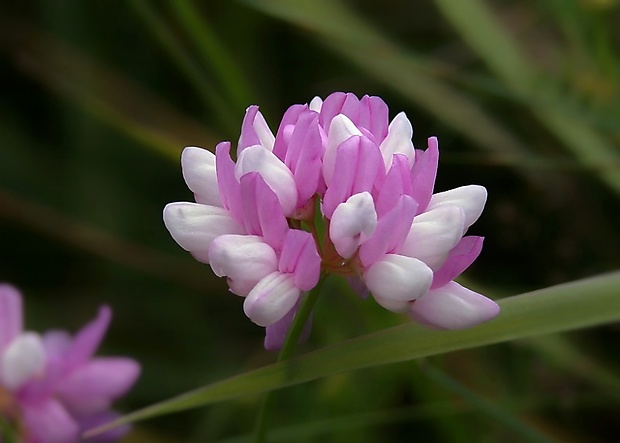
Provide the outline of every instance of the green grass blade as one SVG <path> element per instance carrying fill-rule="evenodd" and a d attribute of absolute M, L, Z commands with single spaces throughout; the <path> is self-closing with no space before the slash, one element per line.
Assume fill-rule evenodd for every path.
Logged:
<path fill-rule="evenodd" d="M 284 362 L 277 363 L 209 385 L 127 415 L 95 431 L 100 432 L 111 427 L 144 419 L 281 388 L 348 371 L 400 362 L 443 353 L 540 335 L 561 332 L 620 320 L 620 271 L 609 274 L 564 284 L 501 300 L 501 313 L 496 319 L 477 327 L 461 331 L 437 331 L 427 330 L 412 324 L 406 324 L 335 344 Z"/>
<path fill-rule="evenodd" d="M 484 1 L 472 0 L 465 2 L 458 2 L 447 0 L 436 0 L 439 9 L 450 22 L 460 33 L 462 37 L 500 79 L 517 94 L 521 96 L 524 103 L 529 103 L 532 110 L 540 122 L 562 142 L 564 147 L 574 155 L 585 167 L 589 168 L 616 193 L 620 195 L 620 175 L 617 170 L 620 165 L 620 154 L 614 145 L 601 136 L 567 109 L 571 109 L 570 98 L 561 96 L 549 97 L 547 105 L 540 106 L 538 100 L 527 100 L 528 97 L 535 97 L 557 88 L 549 88 L 553 83 L 553 79 L 545 79 L 545 75 L 537 70 L 522 54 L 519 46 L 516 41 L 499 22 Z"/>

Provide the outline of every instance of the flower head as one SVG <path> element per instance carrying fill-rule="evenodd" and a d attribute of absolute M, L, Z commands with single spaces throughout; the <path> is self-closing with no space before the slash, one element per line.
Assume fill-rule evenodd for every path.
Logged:
<path fill-rule="evenodd" d="M 41 335 L 33 332 L 24 332 L 22 328 L 22 299 L 18 291 L 10 285 L 0 284 L 0 413 L 25 443 L 76 443 L 80 441 L 80 433 L 93 426 L 112 419 L 115 415 L 110 409 L 111 403 L 125 393 L 134 383 L 140 372 L 139 364 L 132 359 L 120 357 L 93 357 L 111 319 L 111 310 L 102 306 L 96 318 L 73 337 L 64 331 L 52 330 Z M 112 441 L 123 435 L 127 428 L 101 435 L 101 441 Z"/>
<path fill-rule="evenodd" d="M 237 147 L 237 161 L 232 161 L 229 142 L 219 143 L 214 154 L 194 147 L 186 148 L 182 156 L 183 173 L 189 188 L 194 192 L 196 203 L 170 203 L 164 210 L 164 221 L 173 238 L 199 260 L 210 264 L 216 274 L 227 277 L 232 292 L 245 298 L 244 311 L 255 323 L 267 327 L 266 347 L 277 349 L 298 306 L 301 294 L 317 285 L 321 273 L 342 274 L 358 290 L 369 291 L 380 305 L 396 312 L 407 312 L 415 321 L 430 327 L 450 329 L 469 327 L 494 317 L 500 310 L 494 302 L 453 282 L 477 257 L 482 248 L 482 237 L 463 236 L 482 213 L 487 195 L 484 187 L 473 185 L 433 194 L 439 155 L 437 138 L 430 138 L 427 150 L 416 150 L 412 142 L 413 127 L 402 111 L 390 123 L 388 107 L 380 98 L 337 92 L 322 100 L 317 97 L 308 104 L 291 106 L 286 112 L 274 136 L 256 105 L 247 109 Z"/>

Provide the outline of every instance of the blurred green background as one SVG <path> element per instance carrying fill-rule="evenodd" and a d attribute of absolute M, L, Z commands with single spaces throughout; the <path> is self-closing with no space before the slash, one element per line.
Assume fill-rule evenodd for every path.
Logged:
<path fill-rule="evenodd" d="M 227 293 L 226 284 L 173 243 L 162 222 L 161 211 L 166 202 L 192 199 L 182 179 L 178 156 L 185 145 L 197 145 L 211 150 L 219 140 L 237 140 L 245 107 L 257 103 L 274 131 L 286 107 L 340 90 L 381 96 L 391 108 L 391 118 L 403 109 L 414 124 L 416 147 L 424 149 L 428 135 L 439 136 L 441 155 L 437 191 L 475 182 L 489 189 L 488 208 L 470 232 L 487 237 L 483 253 L 463 281 L 495 299 L 620 268 L 620 5 L 614 0 L 372 1 L 307 0 L 27 1 L 0 3 L 0 280 L 18 285 L 25 293 L 28 328 L 38 330 L 61 327 L 74 331 L 94 316 L 98 305 L 110 303 L 116 316 L 100 353 L 133 356 L 143 364 L 143 377 L 118 407 L 127 412 L 196 387 L 273 361 L 276 357 L 262 349 L 263 331 L 244 317 L 239 298 Z M 337 376 L 278 392 L 272 421 L 274 441 L 320 442 L 425 442 L 616 441 L 620 393 L 617 325 L 518 342 Z M 136 424 L 125 443 L 244 441 L 236 437 L 251 432 L 259 398 L 253 397 Z M 406 321 L 350 294 L 344 285 L 334 281 L 316 309 L 313 333 L 306 350 Z"/>

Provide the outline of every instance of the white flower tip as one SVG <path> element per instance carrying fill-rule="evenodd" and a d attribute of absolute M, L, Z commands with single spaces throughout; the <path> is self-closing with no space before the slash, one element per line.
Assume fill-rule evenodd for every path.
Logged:
<path fill-rule="evenodd" d="M 322 108 L 323 102 L 323 101 L 319 96 L 315 96 L 310 102 L 308 106 L 309 109 L 316 112 L 320 112 Z"/>
<path fill-rule="evenodd" d="M 499 314 L 500 308 L 495 302 L 454 282 L 451 282 L 442 287 L 431 291 L 424 297 L 413 303 L 410 312 L 413 319 L 426 326 L 441 329 L 465 329 L 493 319 Z"/>
<path fill-rule="evenodd" d="M 273 272 L 258 282 L 245 299 L 243 307 L 245 314 L 255 323 L 260 326 L 266 327 L 274 324 L 281 319 L 294 307 L 298 300 L 301 292 L 294 284 L 292 275 L 278 272 Z"/>
<path fill-rule="evenodd" d="M 364 279 L 367 286 L 374 296 L 384 299 L 399 301 L 413 301 L 423 296 L 429 289 L 432 282 L 433 274 L 432 270 L 423 262 L 415 258 L 394 254 L 387 254 L 383 259 L 371 265 L 365 274 Z"/>
<path fill-rule="evenodd" d="M 0 378 L 4 386 L 11 390 L 17 389 L 31 378 L 42 375 L 45 367 L 45 352 L 41 337 L 35 333 L 27 332 L 14 339 L 5 350 L 0 361 Z"/>
<path fill-rule="evenodd" d="M 329 231 L 331 239 L 339 255 L 344 258 L 348 258 L 352 256 L 360 245 L 365 242 L 368 237 L 372 235 L 377 225 L 377 217 L 372 196 L 367 192 L 352 195 L 346 202 L 337 206 L 332 215 Z"/>

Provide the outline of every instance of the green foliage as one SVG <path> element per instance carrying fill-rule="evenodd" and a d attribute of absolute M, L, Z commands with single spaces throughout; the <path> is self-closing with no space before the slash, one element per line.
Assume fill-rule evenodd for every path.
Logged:
<path fill-rule="evenodd" d="M 125 442 L 249 441 L 262 393 L 275 389 L 268 441 L 324 442 L 427 441 L 610 441 L 616 438 L 616 415 L 620 412 L 616 326 L 620 309 L 617 272 L 580 280 L 620 268 L 618 193 L 620 189 L 620 36 L 616 30 L 620 12 L 617 2 L 592 0 L 524 2 L 489 0 L 420 2 L 353 0 L 259 0 L 86 2 L 30 0 L 0 4 L 0 244 L 0 280 L 17 284 L 25 293 L 29 330 L 63 327 L 74 331 L 94 314 L 99 303 L 111 303 L 115 316 L 103 354 L 131 355 L 141 361 L 144 373 L 134 392 L 119 404 L 127 420 L 215 403 L 210 406 L 137 423 Z M 315 309 L 312 336 L 293 361 L 274 363 L 276 357 L 262 349 L 262 332 L 243 316 L 239 299 L 227 293 L 226 285 L 173 244 L 161 222 L 161 209 L 167 202 L 192 199 L 182 181 L 178 157 L 184 145 L 199 145 L 212 150 L 220 139 L 237 140 L 245 106 L 259 104 L 272 128 L 286 107 L 336 90 L 382 95 L 394 113 L 405 110 L 415 126 L 415 145 L 423 149 L 427 135 L 438 135 L 442 154 L 437 189 L 478 182 L 489 189 L 488 209 L 473 229 L 486 237 L 484 253 L 467 276 L 467 285 L 489 295 L 501 297 L 546 288 L 529 294 L 503 298 L 501 317 L 487 325 L 461 332 L 426 331 L 351 294 L 343 282 L 328 279 Z"/>

